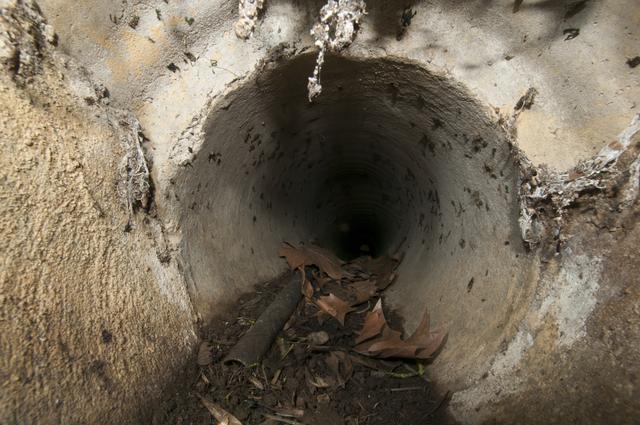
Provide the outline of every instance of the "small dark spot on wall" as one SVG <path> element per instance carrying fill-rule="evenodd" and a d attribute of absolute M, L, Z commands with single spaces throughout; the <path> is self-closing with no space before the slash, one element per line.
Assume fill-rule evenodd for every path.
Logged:
<path fill-rule="evenodd" d="M 640 65 L 640 56 L 636 56 L 632 58 L 629 58 L 626 62 L 627 65 L 632 69 Z"/>
<path fill-rule="evenodd" d="M 462 237 L 459 241 L 459 245 L 461 249 L 464 249 L 466 245 L 466 242 Z"/>
<path fill-rule="evenodd" d="M 111 343 L 113 339 L 113 336 L 111 332 L 106 329 L 103 329 L 101 332 L 101 341 L 106 344 Z"/>
<path fill-rule="evenodd" d="M 488 146 L 488 142 L 484 140 L 484 139 L 480 137 L 475 137 L 471 142 L 473 152 L 477 153 Z"/>
<path fill-rule="evenodd" d="M 185 62 L 188 63 L 187 61 L 193 63 L 197 61 L 197 58 L 191 52 L 187 51 L 183 53 L 186 59 Z"/>
<path fill-rule="evenodd" d="M 104 374 L 106 368 L 106 364 L 104 361 L 100 360 L 93 360 L 89 365 L 87 369 L 88 372 L 98 374 Z"/>
<path fill-rule="evenodd" d="M 130 27 L 135 30 L 137 27 L 139 23 L 140 19 L 140 17 L 136 15 L 135 15 L 133 16 L 132 16 L 128 23 L 129 27 Z"/>

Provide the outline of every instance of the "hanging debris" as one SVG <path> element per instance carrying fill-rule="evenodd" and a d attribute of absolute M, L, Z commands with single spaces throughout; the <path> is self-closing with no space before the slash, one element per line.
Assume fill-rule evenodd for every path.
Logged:
<path fill-rule="evenodd" d="M 123 135 L 121 141 L 124 151 L 123 157 L 120 163 L 118 171 L 119 175 L 118 192 L 121 201 L 128 210 L 131 216 L 136 208 L 148 209 L 151 196 L 150 175 L 148 164 L 142 148 L 142 144 L 144 137 L 140 125 L 136 119 L 129 117 L 126 119 L 120 120 L 119 124 L 126 130 Z"/>
<path fill-rule="evenodd" d="M 620 207 L 631 205 L 638 197 L 637 171 L 639 167 L 637 158 L 627 169 L 618 167 L 619 158 L 626 152 L 631 151 L 638 144 L 636 135 L 640 132 L 640 113 L 633 118 L 629 127 L 622 132 L 618 139 L 605 146 L 595 158 L 583 161 L 567 172 L 556 172 L 544 166 L 536 167 L 522 154 L 519 159 L 522 169 L 520 180 L 520 201 L 521 205 L 519 222 L 523 240 L 532 248 L 547 238 L 551 238 L 559 250 L 563 239 L 562 232 L 567 212 L 582 196 L 592 193 L 604 192 L 621 173 L 629 173 L 637 179 L 625 192 L 624 200 Z"/>
<path fill-rule="evenodd" d="M 308 82 L 308 92 L 310 102 L 321 93 L 322 89 L 320 78 L 321 71 L 327 51 L 338 52 L 348 47 L 356 37 L 361 19 L 366 13 L 366 5 L 364 0 L 330 0 L 321 8 L 319 22 L 312 28 L 311 33 L 314 39 L 314 43 L 319 49 L 317 60 L 313 73 Z M 242 39 L 249 39 L 253 33 L 257 23 L 258 17 L 264 6 L 265 0 L 239 0 L 239 18 L 234 25 L 236 36 Z"/>
<path fill-rule="evenodd" d="M 325 60 L 325 56 L 327 51 L 337 52 L 343 50 L 351 44 L 357 35 L 358 27 L 361 19 L 366 12 L 366 5 L 364 0 L 329 0 L 325 6 L 320 10 L 320 22 L 315 25 L 311 31 L 311 35 L 314 37 L 316 46 L 320 49 L 318 55 L 313 74 L 309 79 L 308 84 L 308 91 L 309 101 L 311 101 L 321 93 L 322 89 L 320 74 Z"/>
<path fill-rule="evenodd" d="M 257 23 L 259 13 L 260 13 L 264 6 L 264 0 L 239 0 L 239 13 L 240 17 L 236 22 L 234 26 L 235 32 L 238 37 L 242 39 L 247 39 L 252 35 Z"/>

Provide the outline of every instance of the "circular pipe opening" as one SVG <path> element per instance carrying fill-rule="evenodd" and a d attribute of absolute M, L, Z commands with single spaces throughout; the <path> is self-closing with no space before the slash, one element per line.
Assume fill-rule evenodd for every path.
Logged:
<path fill-rule="evenodd" d="M 405 254 L 397 282 L 386 293 L 387 302 L 404 317 L 406 330 L 412 331 L 428 307 L 434 323 L 445 323 L 451 336 L 438 359 L 437 375 L 451 385 L 482 373 L 518 315 L 517 303 L 525 294 L 529 260 L 523 251 L 518 229 L 517 168 L 506 133 L 463 88 L 414 64 L 389 58 L 361 60 L 330 57 L 323 73 L 324 91 L 317 103 L 309 104 L 306 97 L 306 78 L 313 66 L 314 56 L 304 55 L 258 71 L 213 105 L 200 146 L 191 165 L 180 170 L 175 180 L 176 197 L 184 208 L 181 220 L 185 264 L 192 283 L 192 299 L 205 320 L 259 281 L 272 278 L 286 267 L 276 253 L 282 242 L 311 242 L 330 248 L 345 259 L 365 254 L 378 255 L 401 247 Z"/>

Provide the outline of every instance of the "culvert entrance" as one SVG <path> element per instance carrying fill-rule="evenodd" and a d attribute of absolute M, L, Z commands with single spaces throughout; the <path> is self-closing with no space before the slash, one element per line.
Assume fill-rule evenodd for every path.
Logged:
<path fill-rule="evenodd" d="M 519 305 L 526 292 L 530 265 L 519 236 L 517 187 L 519 174 L 505 132 L 479 103 L 463 88 L 444 77 L 407 62 L 393 59 L 367 59 L 329 58 L 324 71 L 324 93 L 313 105 L 306 98 L 306 79 L 315 59 L 309 54 L 263 68 L 245 80 L 212 107 L 200 145 L 194 149 L 192 162 L 181 170 L 175 181 L 176 197 L 184 208 L 181 223 L 184 259 L 192 285 L 191 294 L 197 310 L 208 321 L 259 282 L 268 281 L 284 271 L 286 265 L 276 254 L 283 241 L 312 243 L 329 248 L 343 259 L 394 252 L 399 246 L 404 253 L 397 280 L 386 292 L 384 301 L 404 319 L 405 331 L 416 329 L 426 306 L 433 322 L 447 326 L 449 339 L 430 369 L 435 380 L 450 389 L 461 388 L 486 372 L 501 343 L 515 334 L 511 324 L 521 319 Z"/>

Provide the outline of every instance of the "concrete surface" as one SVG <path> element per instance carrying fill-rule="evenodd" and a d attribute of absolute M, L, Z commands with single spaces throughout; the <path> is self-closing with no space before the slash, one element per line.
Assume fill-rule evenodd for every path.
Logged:
<path fill-rule="evenodd" d="M 162 421 L 162 412 L 171 408 L 175 381 L 191 361 L 199 318 L 204 322 L 256 282 L 275 276 L 284 264 L 273 256 L 280 240 L 317 240 L 344 250 L 340 229 L 363 227 L 381 251 L 403 242 L 408 254 L 388 299 L 403 315 L 410 331 L 426 306 L 451 332 L 444 350 L 429 370 L 437 385 L 453 392 L 450 413 L 461 423 L 633 423 L 639 415 L 638 393 L 639 353 L 638 232 L 638 133 L 632 123 L 640 96 L 640 67 L 632 68 L 625 61 L 640 54 L 640 8 L 635 0 L 612 2 L 524 1 L 516 14 L 511 1 L 372 1 L 357 40 L 342 58 L 332 58 L 323 70 L 324 93 L 315 105 L 306 103 L 306 79 L 314 67 L 309 29 L 323 1 L 270 0 L 251 40 L 238 40 L 233 31 L 236 1 L 84 1 L 44 0 L 41 9 L 51 25 L 20 36 L 24 76 L 12 75 L 11 49 L 0 50 L 5 68 L 2 85 L 3 199 L 1 217 L 8 248 L 3 254 L 0 420 L 9 423 L 104 423 Z M 115 191 L 122 133 L 117 108 L 132 112 L 141 124 L 154 184 L 154 205 L 129 219 Z M 566 204 L 545 198 L 529 205 L 537 220 L 540 242 L 532 247 L 522 241 L 518 224 L 529 191 L 579 180 L 588 167 L 578 164 L 608 145 L 621 152 L 620 161 L 598 172 L 595 188 L 566 192 L 574 196 Z M 513 108 L 530 86 L 538 90 L 532 107 L 514 117 Z M 402 34 L 399 19 L 407 2 L 417 14 Z M 58 47 L 40 48 L 55 29 Z M 10 11 L 21 1 L 3 0 L 0 7 Z M 578 37 L 566 40 L 565 29 L 580 28 Z"/>
<path fill-rule="evenodd" d="M 127 130 L 120 126 L 121 114 L 100 103 L 91 85 L 76 76 L 74 85 L 87 94 L 86 101 L 70 94 L 67 81 L 74 74 L 73 66 L 47 58 L 40 60 L 36 56 L 50 54 L 43 44 L 40 51 L 21 44 L 23 60 L 27 50 L 34 54 L 31 68 L 22 66 L 19 77 L 3 68 L 0 77 L 0 236 L 3 241 L 0 251 L 0 424 L 148 423 L 156 415 L 162 418 L 163 411 L 155 408 L 173 397 L 180 381 L 178 372 L 189 368 L 197 339 L 194 313 L 174 260 L 161 262 L 163 247 L 158 223 L 151 218 L 135 217 L 131 223 L 116 194 L 117 166 L 122 154 L 120 140 Z M 16 38 L 25 44 L 30 38 L 25 35 Z"/>

